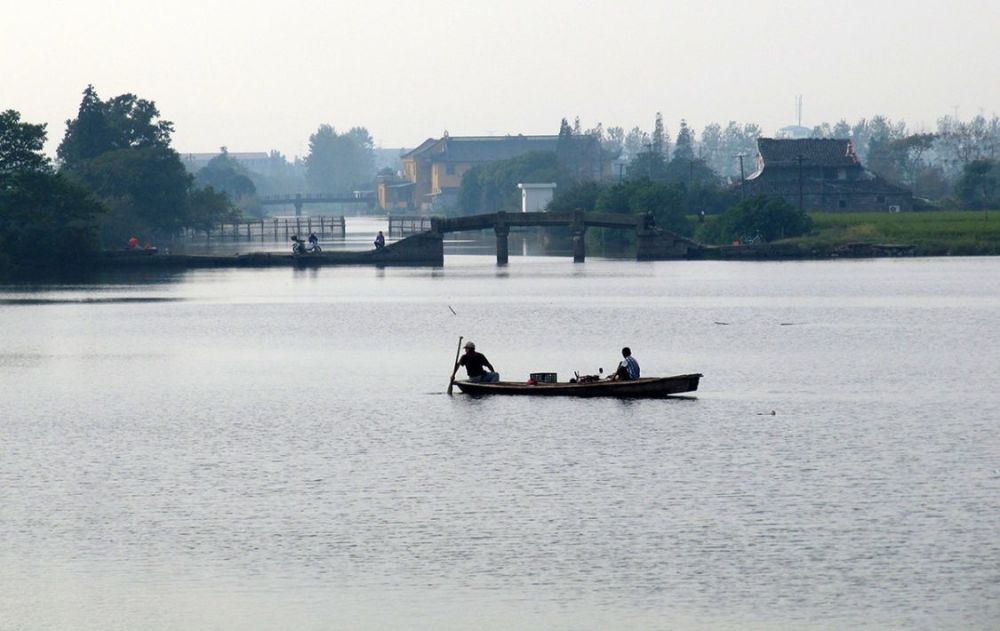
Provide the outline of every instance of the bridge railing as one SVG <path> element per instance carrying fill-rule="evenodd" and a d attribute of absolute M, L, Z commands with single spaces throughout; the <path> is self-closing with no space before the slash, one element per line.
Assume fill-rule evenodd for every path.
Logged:
<path fill-rule="evenodd" d="M 369 206 L 373 205 L 376 200 L 375 195 L 346 195 L 334 193 L 296 193 L 294 194 L 262 195 L 257 198 L 262 205 L 294 205 L 322 203 L 359 204 Z"/>
<path fill-rule="evenodd" d="M 435 221 L 436 228 L 442 232 L 468 231 L 494 228 L 500 225 L 508 227 L 551 226 L 566 226 L 618 228 L 625 229 L 641 229 L 644 225 L 645 219 L 641 216 L 610 213 L 578 212 L 502 212 L 467 216 L 439 218 Z"/>
<path fill-rule="evenodd" d="M 320 239 L 335 238 L 343 238 L 346 234 L 346 224 L 343 216 L 300 217 L 263 219 L 255 222 L 243 222 L 219 224 L 207 231 L 190 229 L 185 229 L 179 238 L 194 242 L 202 241 L 207 242 L 215 241 L 244 242 L 275 242 L 288 241 L 292 235 L 298 235 L 304 238 L 311 233 L 315 233 Z"/>
<path fill-rule="evenodd" d="M 391 236 L 403 236 L 431 230 L 432 226 L 432 218 L 428 216 L 412 216 L 388 215 L 388 234 Z"/>

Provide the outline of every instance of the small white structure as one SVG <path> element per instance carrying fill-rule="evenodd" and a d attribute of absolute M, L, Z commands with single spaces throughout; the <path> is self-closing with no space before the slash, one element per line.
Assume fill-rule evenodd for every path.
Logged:
<path fill-rule="evenodd" d="M 519 183 L 518 186 L 522 192 L 522 212 L 534 212 L 544 210 L 548 203 L 553 199 L 556 183 Z"/>

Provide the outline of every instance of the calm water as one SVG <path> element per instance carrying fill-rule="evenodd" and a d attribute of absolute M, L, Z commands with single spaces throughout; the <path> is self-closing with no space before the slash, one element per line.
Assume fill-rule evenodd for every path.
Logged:
<path fill-rule="evenodd" d="M 487 256 L 448 256 L 442 269 L 207 270 L 175 275 L 116 277 L 92 284 L 0 287 L 0 629 L 338 629 L 997 628 L 1000 623 L 1000 259 L 929 259 L 777 263 L 635 262 L 518 257 L 501 269 Z M 621 346 L 630 344 L 646 375 L 703 372 L 698 396 L 664 401 L 478 399 L 444 394 L 459 335 L 473 339 L 507 379 L 525 379 L 530 371 L 590 372 L 615 366 Z"/>

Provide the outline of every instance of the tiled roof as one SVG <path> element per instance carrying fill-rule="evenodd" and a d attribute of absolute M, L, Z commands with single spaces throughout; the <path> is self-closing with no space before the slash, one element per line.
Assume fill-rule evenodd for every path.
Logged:
<path fill-rule="evenodd" d="M 484 162 L 509 159 L 534 151 L 555 151 L 558 145 L 559 135 L 535 136 L 518 136 L 468 137 L 452 137 L 446 136 L 437 140 L 429 139 L 413 150 L 402 156 L 403 159 L 426 158 L 437 161 L 454 162 Z"/>
<path fill-rule="evenodd" d="M 903 187 L 893 184 L 875 174 L 870 177 L 851 181 L 829 181 L 823 183 L 832 192 L 879 194 L 910 195 L 911 191 Z"/>
<path fill-rule="evenodd" d="M 859 163 L 850 140 L 846 139 L 783 139 L 759 138 L 757 142 L 759 151 L 763 159 L 764 166 L 785 166 L 798 164 L 798 157 L 802 156 L 803 164 L 809 166 L 819 166 L 842 167 L 858 165 Z"/>
<path fill-rule="evenodd" d="M 431 146 L 438 142 L 438 140 L 431 138 L 429 138 L 424 141 L 418 146 L 414 149 L 401 155 L 401 159 L 405 159 L 413 157 L 418 154 L 425 152 Z"/>

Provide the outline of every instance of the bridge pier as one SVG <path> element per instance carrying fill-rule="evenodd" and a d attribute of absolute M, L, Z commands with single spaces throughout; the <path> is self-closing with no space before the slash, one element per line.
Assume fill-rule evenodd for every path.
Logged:
<path fill-rule="evenodd" d="M 585 262 L 586 251 L 585 244 L 585 228 L 578 231 L 574 231 L 572 239 L 573 241 L 573 259 L 574 263 L 581 263 Z"/>
<path fill-rule="evenodd" d="M 583 211 L 578 210 L 573 212 L 573 219 L 570 227 L 572 232 L 573 250 L 573 257 L 574 263 L 581 263 L 585 262 L 586 250 L 585 243 L 586 225 Z"/>
<path fill-rule="evenodd" d="M 497 220 L 494 226 L 496 238 L 497 265 L 507 265 L 509 261 L 509 239 L 510 227 L 504 220 L 505 213 L 501 211 L 497 213 Z"/>

